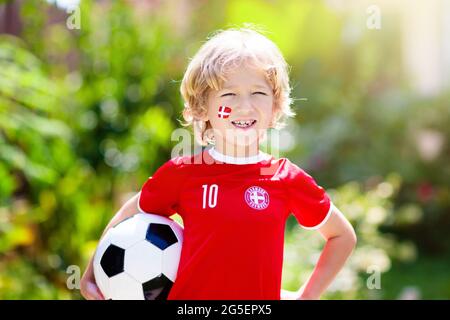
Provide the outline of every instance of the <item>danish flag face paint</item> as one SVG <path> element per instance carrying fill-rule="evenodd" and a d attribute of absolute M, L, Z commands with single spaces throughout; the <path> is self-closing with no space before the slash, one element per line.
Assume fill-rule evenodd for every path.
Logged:
<path fill-rule="evenodd" d="M 219 106 L 218 113 L 218 117 L 221 118 L 227 118 L 229 117 L 232 110 L 230 107 L 226 106 Z"/>

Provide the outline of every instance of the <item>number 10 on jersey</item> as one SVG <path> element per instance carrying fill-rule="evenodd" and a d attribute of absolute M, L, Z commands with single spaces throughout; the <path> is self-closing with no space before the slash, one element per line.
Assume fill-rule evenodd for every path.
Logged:
<path fill-rule="evenodd" d="M 203 203 L 202 208 L 204 209 L 208 207 L 210 208 L 214 208 L 217 204 L 218 186 L 219 185 L 215 184 L 210 185 L 204 184 L 203 186 L 202 184 L 203 192 Z"/>

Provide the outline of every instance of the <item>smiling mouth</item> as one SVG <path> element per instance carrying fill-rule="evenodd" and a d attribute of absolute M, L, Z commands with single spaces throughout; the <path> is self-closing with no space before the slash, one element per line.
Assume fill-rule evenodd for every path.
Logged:
<path fill-rule="evenodd" d="M 235 120 L 230 122 L 234 125 L 234 127 L 241 129 L 247 129 L 253 127 L 257 121 L 258 120 Z"/>

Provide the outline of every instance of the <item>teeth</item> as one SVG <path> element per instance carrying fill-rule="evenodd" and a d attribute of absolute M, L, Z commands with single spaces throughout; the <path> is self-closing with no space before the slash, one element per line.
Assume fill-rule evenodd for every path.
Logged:
<path fill-rule="evenodd" d="M 244 127 L 252 125 L 254 122 L 254 120 L 248 120 L 246 121 L 232 121 L 233 124 L 240 126 L 244 126 Z"/>

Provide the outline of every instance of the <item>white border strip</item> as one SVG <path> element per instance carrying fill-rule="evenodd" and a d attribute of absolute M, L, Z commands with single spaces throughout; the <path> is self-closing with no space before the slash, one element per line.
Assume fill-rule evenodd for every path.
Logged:
<path fill-rule="evenodd" d="M 330 207 L 327 213 L 327 214 L 323 220 L 317 225 L 312 227 L 306 227 L 302 225 L 299 223 L 301 227 L 307 230 L 316 230 L 320 228 L 327 222 L 331 215 L 333 211 L 334 206 L 335 207 L 333 203 L 330 200 Z"/>

